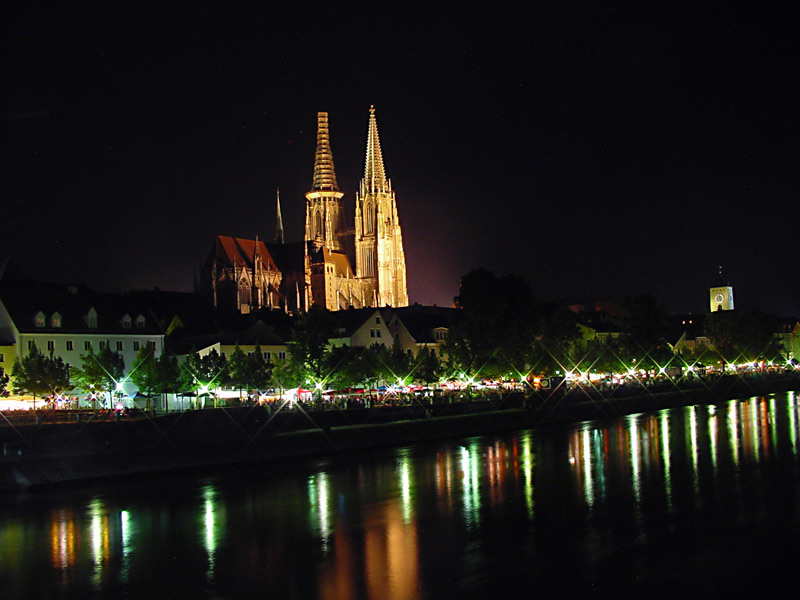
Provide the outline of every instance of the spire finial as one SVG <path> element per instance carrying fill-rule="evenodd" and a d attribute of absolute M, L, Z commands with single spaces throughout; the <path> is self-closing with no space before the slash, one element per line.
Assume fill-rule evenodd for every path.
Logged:
<path fill-rule="evenodd" d="M 374 106 L 371 104 L 368 132 L 364 179 L 368 190 L 372 192 L 379 191 L 385 191 L 388 187 L 384 167 L 378 132 Z"/>
<path fill-rule="evenodd" d="M 335 174 L 334 165 L 330 140 L 327 112 L 318 112 L 317 142 L 315 158 L 314 177 L 311 191 L 331 191 L 338 192 L 339 190 Z"/>

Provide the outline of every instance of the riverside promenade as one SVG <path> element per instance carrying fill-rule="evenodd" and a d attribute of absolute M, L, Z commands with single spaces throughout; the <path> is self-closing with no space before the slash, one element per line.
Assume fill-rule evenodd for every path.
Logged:
<path fill-rule="evenodd" d="M 143 412 L 132 416 L 86 411 L 42 411 L 36 414 L 0 414 L 0 490 L 29 490 L 101 480 L 113 480 L 191 471 L 212 471 L 249 463 L 289 464 L 295 459 L 330 457 L 346 460 L 349 455 L 382 447 L 446 440 L 604 418 L 694 404 L 707 404 L 800 389 L 800 376 L 794 372 L 776 374 L 751 374 L 601 390 L 590 387 L 505 393 L 494 392 L 439 399 L 399 397 L 392 404 L 363 408 L 320 408 L 314 405 L 243 406 L 187 411 L 154 416 Z"/>

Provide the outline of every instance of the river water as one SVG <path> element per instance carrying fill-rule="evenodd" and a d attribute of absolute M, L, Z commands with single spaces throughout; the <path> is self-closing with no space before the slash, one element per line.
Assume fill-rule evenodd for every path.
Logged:
<path fill-rule="evenodd" d="M 447 443 L 416 445 L 326 461 L 233 470 L 222 475 L 174 477 L 0 497 L 0 598 L 275 598 L 374 599 L 566 597 L 586 596 L 711 597 L 790 593 L 800 564 L 800 460 L 800 394 L 791 393 L 676 409 L 497 436 L 475 437 Z"/>

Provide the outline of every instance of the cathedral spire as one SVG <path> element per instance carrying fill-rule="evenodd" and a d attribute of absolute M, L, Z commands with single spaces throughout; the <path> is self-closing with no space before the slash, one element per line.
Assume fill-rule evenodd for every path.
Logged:
<path fill-rule="evenodd" d="M 338 192 L 339 190 L 335 174 L 333 158 L 330 142 L 329 128 L 328 123 L 328 113 L 324 112 L 318 112 L 317 141 L 314 170 L 314 177 L 311 191 L 329 191 Z"/>
<path fill-rule="evenodd" d="M 284 232 L 282 219 L 279 188 L 280 187 L 276 188 L 277 204 L 277 215 L 275 231 L 275 241 L 280 244 L 284 244 Z"/>
<path fill-rule="evenodd" d="M 317 134 L 317 142 L 312 189 L 306 193 L 306 241 L 312 241 L 316 250 L 324 246 L 334 252 L 339 252 L 343 246 L 340 239 L 342 235 L 341 206 L 344 194 L 340 191 L 336 180 L 328 124 L 328 114 L 324 112 L 319 112 L 317 118 L 318 123 Z"/>
<path fill-rule="evenodd" d="M 368 190 L 372 193 L 379 191 L 387 191 L 389 186 L 386 178 L 378 132 L 374 106 L 370 106 L 370 113 L 367 144 L 364 179 Z"/>

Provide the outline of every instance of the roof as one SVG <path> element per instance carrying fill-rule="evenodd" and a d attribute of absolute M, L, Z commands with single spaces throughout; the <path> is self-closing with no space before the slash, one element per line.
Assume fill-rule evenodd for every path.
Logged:
<path fill-rule="evenodd" d="M 150 309 L 144 298 L 125 294 L 96 293 L 86 288 L 54 284 L 36 284 L 31 286 L 25 285 L 5 285 L 0 288 L 0 300 L 6 308 L 18 331 L 28 333 L 103 333 L 126 334 L 163 334 L 164 325 Z M 93 309 L 96 314 L 96 326 L 90 328 L 88 316 Z M 43 326 L 37 326 L 37 315 L 44 315 Z M 140 315 L 144 319 L 142 327 L 136 326 Z M 55 326 L 54 319 L 56 315 L 60 318 L 60 326 Z M 126 315 L 131 319 L 127 327 L 123 322 Z"/>
<path fill-rule="evenodd" d="M 448 329 L 460 319 L 462 314 L 459 309 L 446 307 L 415 305 L 405 307 L 395 308 L 391 311 L 397 315 L 416 342 L 421 343 L 432 343 L 436 342 L 433 332 L 438 329 Z"/>
<path fill-rule="evenodd" d="M 344 310 L 330 312 L 335 322 L 334 329 L 335 333 L 332 337 L 337 338 L 350 337 L 370 319 L 374 316 L 376 312 L 380 314 L 384 320 L 384 323 L 388 323 L 391 316 L 389 309 L 380 309 L 372 307 L 357 309 L 351 308 Z"/>
<path fill-rule="evenodd" d="M 327 248 L 323 247 L 324 258 L 326 263 L 330 263 L 334 265 L 336 270 L 336 275 L 339 277 L 353 278 L 354 274 L 348 258 L 345 254 L 333 252 L 329 251 Z"/>
<path fill-rule="evenodd" d="M 235 238 L 227 236 L 217 236 L 215 245 L 212 256 L 218 260 L 225 263 L 230 266 L 244 266 L 252 269 L 256 258 L 259 258 L 268 270 L 278 270 L 275 262 L 265 243 L 259 240 L 253 240 L 241 238 Z"/>

